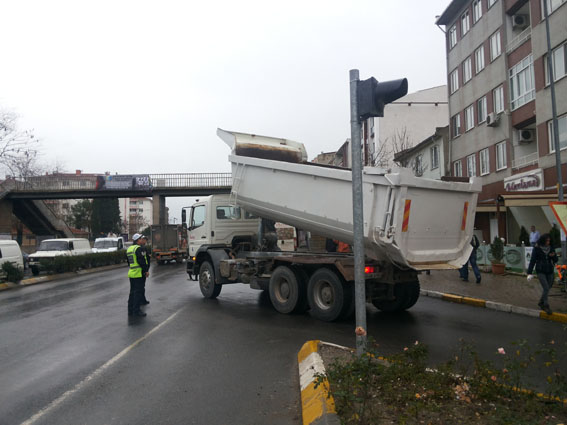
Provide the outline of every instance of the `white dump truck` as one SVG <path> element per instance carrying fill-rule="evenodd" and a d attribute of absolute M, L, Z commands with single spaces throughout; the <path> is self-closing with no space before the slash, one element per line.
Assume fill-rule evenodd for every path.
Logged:
<path fill-rule="evenodd" d="M 222 285 L 239 282 L 248 284 L 255 289 L 269 290 L 271 301 L 277 311 L 287 313 L 309 310 L 318 319 L 332 321 L 352 314 L 354 307 L 354 259 L 352 254 L 320 252 L 283 252 L 278 249 L 274 223 L 280 222 L 314 234 L 349 244 L 353 243 L 352 202 L 352 173 L 347 169 L 308 163 L 304 144 L 282 139 L 220 130 L 216 133 L 231 148 L 232 190 L 230 195 L 214 195 L 200 200 L 182 213 L 189 242 L 189 258 L 187 269 L 190 277 L 198 281 L 204 297 L 215 298 L 221 293 Z M 405 310 L 413 306 L 419 298 L 418 270 L 459 268 L 470 256 L 475 209 L 480 184 L 473 179 L 464 181 L 441 181 L 415 177 L 408 169 L 385 170 L 376 168 L 365 168 L 363 173 L 365 269 L 367 298 L 380 310 L 390 312 Z"/>

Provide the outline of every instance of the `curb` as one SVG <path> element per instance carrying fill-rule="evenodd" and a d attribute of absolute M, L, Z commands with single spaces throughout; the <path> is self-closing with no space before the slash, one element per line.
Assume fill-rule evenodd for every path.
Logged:
<path fill-rule="evenodd" d="M 318 340 L 312 340 L 306 342 L 298 353 L 298 363 L 303 425 L 340 425 L 340 420 L 336 413 L 335 406 L 333 398 L 329 396 L 328 391 L 329 385 L 327 379 L 315 389 L 315 373 L 325 373 L 323 361 L 318 351 L 320 344 L 325 344 Z"/>
<path fill-rule="evenodd" d="M 420 291 L 420 295 L 436 298 L 455 303 L 464 304 L 504 312 L 523 315 L 561 323 L 567 323 L 567 314 L 561 313 L 554 313 L 549 315 L 543 311 L 496 302 L 464 296 L 423 289 Z"/>
<path fill-rule="evenodd" d="M 52 281 L 57 280 L 61 280 L 74 277 L 100 272 L 111 270 L 127 266 L 126 263 L 118 264 L 112 265 L 83 270 L 80 270 L 76 272 L 69 272 L 65 273 L 42 276 L 25 279 L 21 281 L 17 284 L 9 282 L 7 283 L 0 283 L 0 291 L 33 285 Z"/>

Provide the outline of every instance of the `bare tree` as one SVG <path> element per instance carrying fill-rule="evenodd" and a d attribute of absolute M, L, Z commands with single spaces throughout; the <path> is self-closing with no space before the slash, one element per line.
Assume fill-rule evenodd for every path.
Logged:
<path fill-rule="evenodd" d="M 406 127 L 405 126 L 400 129 L 397 129 L 393 137 L 390 138 L 390 143 L 392 152 L 394 159 L 396 155 L 413 147 L 413 143 L 410 138 Z M 410 167 L 409 159 L 403 159 L 398 161 L 394 160 L 398 166 L 403 167 Z"/>
<path fill-rule="evenodd" d="M 13 111 L 0 109 L 0 166 L 10 173 L 13 177 L 26 177 L 38 174 L 39 167 L 37 163 L 39 141 L 35 137 L 31 130 L 27 130 L 23 131 L 18 129 L 17 124 L 18 117 Z"/>

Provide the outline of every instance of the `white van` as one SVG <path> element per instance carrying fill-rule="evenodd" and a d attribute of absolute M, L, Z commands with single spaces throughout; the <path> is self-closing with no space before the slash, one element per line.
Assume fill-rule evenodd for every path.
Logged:
<path fill-rule="evenodd" d="M 125 249 L 124 248 L 124 242 L 122 237 L 106 237 L 102 238 L 97 238 L 95 241 L 94 246 L 92 250 L 94 253 L 109 252 L 113 252 Z"/>
<path fill-rule="evenodd" d="M 0 274 L 2 274 L 1 268 L 3 264 L 9 262 L 13 264 L 13 265 L 22 269 L 24 268 L 23 256 L 19 244 L 14 240 L 0 240 Z"/>
<path fill-rule="evenodd" d="M 42 241 L 37 252 L 29 256 L 29 266 L 34 276 L 40 273 L 40 259 L 48 259 L 63 255 L 79 255 L 92 253 L 89 241 L 85 238 L 62 238 L 60 239 L 47 239 Z"/>

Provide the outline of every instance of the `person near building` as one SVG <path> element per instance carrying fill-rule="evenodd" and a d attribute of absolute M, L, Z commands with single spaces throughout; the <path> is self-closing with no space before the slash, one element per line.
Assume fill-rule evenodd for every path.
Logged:
<path fill-rule="evenodd" d="M 544 234 L 539 239 L 533 250 L 527 273 L 528 273 L 527 279 L 532 280 L 535 276 L 533 275 L 534 267 L 538 278 L 542 287 L 542 294 L 538 306 L 548 314 L 552 314 L 552 311 L 549 305 L 548 299 L 548 295 L 554 281 L 554 271 L 558 258 L 556 253 L 551 243 L 551 238 L 549 234 Z"/>
<path fill-rule="evenodd" d="M 533 247 L 535 247 L 538 242 L 538 241 L 540 238 L 540 232 L 536 230 L 536 228 L 533 224 L 530 228 L 530 233 L 529 237 L 530 245 Z"/>
<path fill-rule="evenodd" d="M 132 236 L 133 244 L 128 249 L 126 253 L 129 268 L 128 275 L 130 282 L 130 291 L 128 301 L 128 315 L 130 316 L 134 315 L 143 317 L 146 316 L 146 312 L 141 311 L 140 306 L 142 305 L 143 289 L 144 281 L 149 275 L 149 267 L 142 249 L 140 249 L 145 240 L 142 234 L 137 233 Z"/>
<path fill-rule="evenodd" d="M 469 262 L 476 278 L 476 283 L 479 284 L 481 283 L 481 274 L 477 264 L 477 251 L 480 245 L 480 243 L 476 235 L 473 235 L 471 242 L 473 249 L 468 260 L 462 267 L 459 271 L 460 272 L 460 276 L 463 281 L 468 282 L 469 269 L 468 268 Z"/>
<path fill-rule="evenodd" d="M 149 272 L 151 258 L 146 245 L 147 243 L 147 237 L 143 234 L 141 240 L 140 248 L 145 259 L 147 267 Z M 146 299 L 145 292 L 146 277 L 144 273 L 143 278 L 143 282 L 141 298 L 141 305 L 146 305 L 150 303 L 150 301 Z"/>

